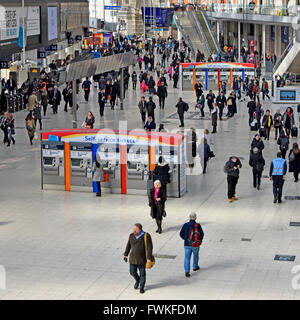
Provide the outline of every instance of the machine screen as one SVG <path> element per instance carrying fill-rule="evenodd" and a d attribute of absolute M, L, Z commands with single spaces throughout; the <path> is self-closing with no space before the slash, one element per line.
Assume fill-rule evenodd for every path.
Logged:
<path fill-rule="evenodd" d="M 72 158 L 71 161 L 73 167 L 80 167 L 81 161 L 83 159 L 76 159 Z"/>
<path fill-rule="evenodd" d="M 137 168 L 137 164 L 135 163 L 127 162 L 127 165 L 128 169 L 136 169 Z"/>
<path fill-rule="evenodd" d="M 52 165 L 53 161 L 53 158 L 49 157 L 45 157 L 44 160 L 44 165 Z"/>
<path fill-rule="evenodd" d="M 296 91 L 294 90 L 281 90 L 280 93 L 280 100 L 283 101 L 295 101 L 296 99 Z"/>

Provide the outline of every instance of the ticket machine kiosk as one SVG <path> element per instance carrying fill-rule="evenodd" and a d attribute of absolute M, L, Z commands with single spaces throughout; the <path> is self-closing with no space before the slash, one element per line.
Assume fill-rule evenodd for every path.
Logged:
<path fill-rule="evenodd" d="M 149 170 L 149 149 L 148 144 L 142 145 L 144 144 L 136 144 L 132 145 L 127 145 L 127 193 L 136 194 L 146 194 L 147 190 L 147 182 Z"/>
<path fill-rule="evenodd" d="M 70 180 L 71 190 L 80 189 L 76 187 L 82 187 L 87 188 L 92 190 L 92 171 L 93 165 L 92 167 L 93 162 L 92 153 L 92 143 L 76 142 L 70 142 Z"/>
<path fill-rule="evenodd" d="M 57 141 L 43 141 L 42 144 L 42 188 L 47 188 L 51 186 L 51 188 L 60 189 L 64 189 L 65 181 L 65 166 L 64 147 L 64 143 Z"/>
<path fill-rule="evenodd" d="M 103 190 L 112 193 L 121 193 L 121 186 L 120 163 L 120 148 L 118 144 L 110 144 L 104 143 L 106 144 L 97 144 L 97 152 L 99 155 L 104 171 L 108 176 L 108 181 L 103 182 L 101 186 Z"/>

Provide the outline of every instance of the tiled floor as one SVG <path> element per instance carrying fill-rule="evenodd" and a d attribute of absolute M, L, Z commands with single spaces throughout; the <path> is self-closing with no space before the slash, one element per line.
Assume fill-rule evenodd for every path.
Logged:
<path fill-rule="evenodd" d="M 297 201 L 284 201 L 280 206 L 272 204 L 272 186 L 268 179 L 264 178 L 259 192 L 251 187 L 252 172 L 248 164 L 249 146 L 254 133 L 249 131 L 246 104 L 241 102 L 238 107 L 239 113 L 235 118 L 219 123 L 218 134 L 213 137 L 213 147 L 216 157 L 209 163 L 207 175 L 188 176 L 188 193 L 181 199 L 168 199 L 166 206 L 168 215 L 163 224 L 164 232 L 160 235 L 155 233 L 155 224 L 150 217 L 146 198 L 142 196 L 105 195 L 100 199 L 89 193 L 70 193 L 54 191 L 40 191 L 40 140 L 30 147 L 25 129 L 16 129 L 16 145 L 10 148 L 0 145 L 0 264 L 6 267 L 7 290 L 0 290 L 0 299 L 300 299 L 300 291 L 293 290 L 291 283 L 293 276 L 290 269 L 300 261 L 300 228 L 288 226 L 290 221 L 300 221 Z M 146 230 L 152 234 L 154 245 L 154 253 L 176 255 L 175 260 L 158 258 L 155 267 L 147 273 L 147 291 L 143 296 L 133 289 L 133 279 L 129 276 L 128 265 L 122 261 L 122 255 L 134 222 L 141 222 Z M 183 261 L 183 243 L 178 234 L 190 211 L 196 211 L 205 232 L 205 239 L 201 248 L 200 259 L 201 270 L 188 279 L 184 278 Z M 87 111 L 92 110 L 96 116 L 96 127 L 118 129 L 118 119 L 128 120 L 128 129 L 141 128 L 141 122 L 137 107 L 137 100 L 141 93 L 130 91 L 123 111 L 106 108 L 104 121 L 99 119 L 95 90 L 93 89 L 91 100 L 87 105 L 80 94 L 79 125 L 84 119 Z M 222 167 L 231 154 L 244 157 L 237 193 L 240 199 L 229 205 L 226 200 L 226 178 Z M 45 130 L 55 127 L 72 127 L 71 115 L 63 112 L 62 107 L 58 115 L 48 114 L 43 123 Z M 174 113 L 179 92 L 170 88 L 165 111 L 156 111 L 157 123 Z M 267 164 L 264 174 L 268 174 L 269 164 L 278 149 L 272 132 L 272 139 L 266 143 L 264 154 Z M 299 195 L 299 184 L 294 183 L 289 173 L 284 188 L 284 195 Z M 186 127 L 211 128 L 209 120 L 186 120 Z M 297 255 L 294 262 L 274 261 L 275 254 Z M 24 127 L 25 112 L 16 113 L 16 127 Z M 190 111 L 193 111 L 194 94 L 183 92 L 183 98 L 190 103 Z M 177 128 L 178 120 L 169 119 L 165 126 L 169 129 Z M 247 237 L 252 241 L 240 241 Z M 271 106 L 268 101 L 264 106 Z"/>

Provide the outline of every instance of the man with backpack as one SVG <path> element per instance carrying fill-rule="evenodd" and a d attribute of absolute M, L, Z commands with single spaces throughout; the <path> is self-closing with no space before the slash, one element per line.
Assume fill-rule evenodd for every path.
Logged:
<path fill-rule="evenodd" d="M 193 271 L 197 271 L 200 269 L 199 264 L 199 249 L 204 237 L 204 233 L 202 229 L 200 224 L 196 222 L 197 217 L 196 213 L 192 212 L 189 216 L 190 221 L 184 224 L 181 229 L 180 233 L 180 237 L 184 240 L 185 258 L 184 262 L 185 276 L 190 278 L 190 263 L 192 252 L 193 254 Z"/>
<path fill-rule="evenodd" d="M 283 130 L 282 130 L 279 135 L 279 137 L 277 141 L 278 146 L 279 145 L 282 156 L 282 158 L 286 159 L 285 158 L 287 150 L 288 152 L 289 146 L 289 140 L 287 136 L 285 134 Z"/>
<path fill-rule="evenodd" d="M 177 112 L 179 116 L 180 122 L 180 126 L 178 127 L 184 127 L 184 112 L 187 112 L 189 108 L 188 104 L 182 100 L 182 99 L 180 96 L 178 103 L 176 104 Z"/>
<path fill-rule="evenodd" d="M 91 83 L 91 82 L 88 77 L 85 78 L 87 79 L 83 82 L 82 87 L 84 90 L 84 97 L 86 102 L 88 102 L 89 98 Z"/>

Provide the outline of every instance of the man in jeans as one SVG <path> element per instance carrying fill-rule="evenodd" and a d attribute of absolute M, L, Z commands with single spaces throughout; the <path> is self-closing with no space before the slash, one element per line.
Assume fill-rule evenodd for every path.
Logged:
<path fill-rule="evenodd" d="M 130 272 L 131 276 L 135 279 L 134 289 L 138 289 L 140 286 L 140 293 L 144 293 L 145 291 L 144 289 L 146 281 L 146 262 L 150 262 L 153 261 L 153 256 L 152 252 L 153 248 L 152 241 L 151 237 L 149 233 L 147 233 L 147 253 L 145 246 L 145 232 L 144 232 L 141 224 L 136 223 L 133 228 L 133 233 L 130 234 L 129 238 L 124 254 L 124 261 L 127 262 L 129 251 L 130 253 L 129 259 L 130 267 Z M 137 271 L 137 270 L 139 270 L 139 275 Z"/>
<path fill-rule="evenodd" d="M 190 263 L 192 252 L 193 254 L 193 271 L 198 271 L 200 268 L 198 264 L 199 262 L 199 251 L 201 243 L 204 237 L 204 233 L 202 229 L 200 224 L 196 222 L 197 217 L 196 213 L 192 212 L 189 216 L 190 221 L 184 224 L 180 232 L 180 237 L 184 240 L 185 258 L 184 262 L 185 274 L 186 277 L 190 277 Z"/>

